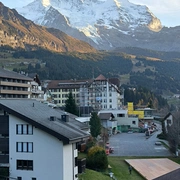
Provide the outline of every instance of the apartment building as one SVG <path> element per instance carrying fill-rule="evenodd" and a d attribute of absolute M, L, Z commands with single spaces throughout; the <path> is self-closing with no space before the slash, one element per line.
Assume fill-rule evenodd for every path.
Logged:
<path fill-rule="evenodd" d="M 79 92 L 81 91 L 82 87 L 87 87 L 88 81 L 84 80 L 53 80 L 49 82 L 47 86 L 47 89 L 50 93 L 54 101 L 54 103 L 61 107 L 63 107 L 65 106 L 65 102 L 68 96 L 69 92 L 73 92 L 72 93 L 77 105 L 80 105 L 80 94 Z"/>
<path fill-rule="evenodd" d="M 31 86 L 30 81 L 31 83 L 33 81 L 34 80 L 24 75 L 22 75 L 18 73 L 11 71 L 6 70 L 4 69 L 0 69 L 0 94 L 1 98 L 30 98 L 31 92 Z"/>
<path fill-rule="evenodd" d="M 10 177 L 20 180 L 48 180 L 52 179 L 65 180 L 77 180 L 78 169 L 77 162 L 78 151 L 77 148 L 77 143 L 87 139 L 90 135 L 81 129 L 86 129 L 86 125 L 75 120 L 73 115 L 67 114 L 61 110 L 52 108 L 35 100 L 29 99 L 1 99 L 0 104 L 0 167 L 4 167 L 8 168 Z"/>
<path fill-rule="evenodd" d="M 71 91 L 75 99 L 76 103 L 79 107 L 90 107 L 94 109 L 94 110 L 109 109 L 119 109 L 122 104 L 123 97 L 120 91 L 120 82 L 118 78 L 114 78 L 106 79 L 103 75 L 99 75 L 98 77 L 94 79 L 84 80 L 54 80 L 50 81 L 47 87 L 47 90 L 50 91 L 53 98 L 54 99 L 54 103 L 61 107 L 65 106 L 65 102 L 70 91 Z"/>
<path fill-rule="evenodd" d="M 33 76 L 32 77 L 24 75 L 24 74 L 17 73 L 13 71 L 9 71 L 4 69 L 0 69 L 0 97 L 3 98 L 28 98 L 43 99 L 44 92 L 42 90 L 41 84 L 37 74 L 33 74 Z"/>
<path fill-rule="evenodd" d="M 122 94 L 120 90 L 120 82 L 118 78 L 112 78 L 108 79 L 103 76 L 104 75 L 100 75 L 96 78 L 95 78 L 88 88 L 88 91 L 89 103 L 93 108 L 94 109 L 98 111 L 104 109 L 118 109 L 122 106 L 122 102 L 123 98 Z"/>

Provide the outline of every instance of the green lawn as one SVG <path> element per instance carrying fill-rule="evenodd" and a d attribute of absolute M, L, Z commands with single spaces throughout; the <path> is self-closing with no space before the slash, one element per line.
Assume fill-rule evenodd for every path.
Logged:
<path fill-rule="evenodd" d="M 111 170 L 114 174 L 117 179 L 118 180 L 144 180 L 144 178 L 138 173 L 137 173 L 133 168 L 132 173 L 130 176 L 128 169 L 128 165 L 124 160 L 124 159 L 128 159 L 128 156 L 127 158 L 123 157 L 115 157 L 109 156 L 108 158 L 109 164 L 112 168 Z M 90 180 L 94 179 L 99 180 L 109 180 L 110 178 L 108 172 L 98 172 L 87 169 L 86 170 L 84 174 L 79 175 L 79 179 L 82 180 Z"/>
<path fill-rule="evenodd" d="M 103 173 L 94 171 L 89 169 L 86 169 L 84 174 L 83 172 L 80 176 L 79 174 L 79 180 L 109 180 L 110 178 L 107 173 Z"/>
<path fill-rule="evenodd" d="M 133 168 L 132 173 L 130 176 L 128 169 L 128 165 L 125 161 L 125 159 L 131 159 L 144 158 L 148 158 L 146 157 L 115 157 L 109 156 L 108 158 L 109 164 L 112 168 L 111 170 L 114 174 L 117 179 L 118 180 L 144 180 L 144 178 L 137 172 Z M 100 180 L 110 180 L 109 173 L 108 175 L 108 171 L 104 172 L 97 172 L 92 170 L 86 169 L 85 173 L 80 174 L 79 176 L 79 180 L 93 180 L 91 179 Z M 180 164 L 180 157 L 170 157 L 172 158 L 167 157 L 171 160 L 179 164 Z M 150 158 L 163 158 L 161 157 L 147 157 Z M 81 157 L 83 157 L 85 156 L 81 154 Z"/>

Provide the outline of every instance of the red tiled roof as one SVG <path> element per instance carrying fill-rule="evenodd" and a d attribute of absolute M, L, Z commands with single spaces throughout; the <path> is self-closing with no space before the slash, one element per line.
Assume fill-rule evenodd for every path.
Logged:
<path fill-rule="evenodd" d="M 95 81 L 106 80 L 107 80 L 101 73 L 95 80 Z"/>

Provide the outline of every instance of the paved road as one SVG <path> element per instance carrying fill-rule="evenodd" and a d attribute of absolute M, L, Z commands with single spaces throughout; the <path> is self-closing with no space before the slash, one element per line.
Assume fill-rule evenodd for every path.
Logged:
<path fill-rule="evenodd" d="M 109 138 L 110 147 L 111 145 L 114 149 L 114 153 L 109 155 L 112 156 L 172 156 L 168 149 L 167 149 L 162 145 L 155 145 L 155 142 L 160 140 L 155 137 L 160 133 L 160 132 L 157 131 L 147 139 L 144 133 L 131 133 L 133 134 L 124 133 L 113 135 Z"/>

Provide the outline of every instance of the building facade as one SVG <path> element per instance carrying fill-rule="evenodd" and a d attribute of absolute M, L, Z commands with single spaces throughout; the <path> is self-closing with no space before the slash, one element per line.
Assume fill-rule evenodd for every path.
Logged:
<path fill-rule="evenodd" d="M 0 97 L 3 98 L 29 98 L 42 99 L 44 94 L 44 93 L 42 90 L 40 83 L 40 81 L 37 81 L 37 74 L 36 76 L 32 78 L 25 76 L 25 75 L 3 69 L 0 69 Z"/>
<path fill-rule="evenodd" d="M 102 110 L 97 113 L 102 115 L 101 116 L 108 113 L 112 114 L 114 118 L 113 119 L 117 121 L 117 125 L 116 129 L 117 131 L 126 132 L 130 129 L 135 129 L 139 127 L 139 121 L 138 117 L 134 116 L 128 115 L 128 110 L 126 109 L 121 109 L 117 110 Z"/>
<path fill-rule="evenodd" d="M 88 101 L 90 105 L 91 106 L 97 111 L 104 109 L 119 109 L 122 105 L 122 98 L 123 98 L 120 91 L 120 82 L 117 78 L 111 79 L 107 79 L 102 75 L 100 75 L 95 79 L 93 81 L 88 88 L 88 93 L 89 101 Z"/>
<path fill-rule="evenodd" d="M 65 102 L 67 98 L 70 91 L 71 91 L 75 99 L 76 103 L 79 107 L 90 107 L 97 111 L 103 109 L 117 109 L 121 107 L 122 106 L 123 96 L 120 91 L 120 82 L 118 78 L 107 79 L 102 75 L 101 75 L 94 79 L 84 80 L 65 80 L 53 81 L 49 82 L 48 87 L 47 85 L 47 90 L 51 92 L 55 104 L 59 105 L 61 107 L 65 106 Z"/>
<path fill-rule="evenodd" d="M 1 98 L 30 98 L 31 92 L 31 86 L 30 82 L 34 79 L 32 79 L 28 77 L 17 73 L 12 71 L 8 71 L 3 69 L 0 69 L 0 94 Z"/>
<path fill-rule="evenodd" d="M 54 109 L 44 104 L 34 100 L 28 99 L 1 99 L 0 106 L 0 143 L 1 141 L 0 150 L 0 167 L 5 167 L 9 169 L 10 177 L 20 180 L 36 180 L 40 179 L 47 180 L 51 179 L 68 180 L 77 180 L 78 169 L 77 162 L 78 151 L 77 148 L 77 143 L 87 139 L 90 135 L 81 130 L 86 125 L 75 122 L 74 118 L 60 110 Z"/>

